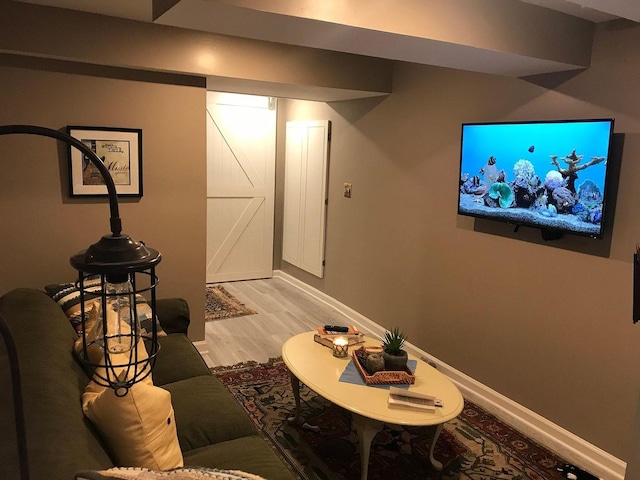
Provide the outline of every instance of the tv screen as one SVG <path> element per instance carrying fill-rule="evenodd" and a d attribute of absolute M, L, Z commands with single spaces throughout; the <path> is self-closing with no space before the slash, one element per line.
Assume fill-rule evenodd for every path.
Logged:
<path fill-rule="evenodd" d="M 498 123 L 464 123 L 462 128 L 458 214 L 541 228 L 543 232 L 567 233 L 602 238 L 604 220 L 608 164 L 614 123 L 614 119 L 590 119 L 586 120 L 542 121 Z"/>

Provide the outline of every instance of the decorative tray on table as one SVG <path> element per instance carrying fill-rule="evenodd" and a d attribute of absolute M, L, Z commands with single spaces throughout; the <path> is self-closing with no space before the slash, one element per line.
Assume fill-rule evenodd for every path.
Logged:
<path fill-rule="evenodd" d="M 414 384 L 415 378 L 412 372 L 407 366 L 404 371 L 379 371 L 370 376 L 366 369 L 366 360 L 368 353 L 364 346 L 352 351 L 353 361 L 363 379 L 367 385 L 384 385 L 407 384 Z"/>

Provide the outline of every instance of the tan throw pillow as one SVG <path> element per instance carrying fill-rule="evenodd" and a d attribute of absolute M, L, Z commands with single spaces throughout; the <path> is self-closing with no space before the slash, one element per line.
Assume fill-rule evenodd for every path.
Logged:
<path fill-rule="evenodd" d="M 151 381 L 144 381 L 133 385 L 125 396 L 117 397 L 113 389 L 100 386 L 91 381 L 87 386 L 82 397 L 83 412 L 97 427 L 118 466 L 141 467 L 157 470 L 166 470 L 183 466 L 183 459 L 178 440 L 173 407 L 170 392 L 152 385 Z"/>
<path fill-rule="evenodd" d="M 88 310 L 88 318 L 85 323 L 87 332 L 85 336 L 87 344 L 87 356 L 90 363 L 96 365 L 102 360 L 102 350 L 99 345 L 95 342 L 98 332 L 98 321 L 100 308 L 99 307 L 99 299 L 98 302 Z M 83 339 L 81 335 L 74 343 L 74 350 L 78 358 L 82 358 Z"/>
<path fill-rule="evenodd" d="M 86 325 L 88 332 L 86 336 L 87 345 L 87 356 L 91 365 L 103 364 L 103 352 L 99 345 L 95 343 L 96 337 L 102 332 L 99 328 L 99 313 L 100 311 L 99 304 L 94 304 L 89 312 L 89 318 Z M 130 359 L 134 359 L 135 351 L 118 354 L 111 354 L 111 361 L 112 365 L 123 365 L 129 363 Z M 137 360 L 140 364 L 148 359 L 148 353 L 141 338 L 137 345 Z M 78 358 L 83 359 L 83 340 L 81 336 L 74 342 L 74 352 Z M 115 312 L 107 311 L 108 325 L 110 329 L 115 325 Z M 92 376 L 95 373 L 87 366 L 88 375 Z M 151 382 L 151 374 L 147 378 Z M 145 368 L 149 368 L 148 364 L 145 364 Z M 124 369 L 120 368 L 119 373 Z M 127 325 L 123 327 L 129 328 Z M 141 367 L 138 367 L 139 372 Z"/>

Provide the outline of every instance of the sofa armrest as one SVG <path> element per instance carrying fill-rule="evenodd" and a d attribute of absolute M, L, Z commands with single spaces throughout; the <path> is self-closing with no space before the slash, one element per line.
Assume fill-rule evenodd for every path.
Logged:
<path fill-rule="evenodd" d="M 160 324 L 166 333 L 184 333 L 186 336 L 190 322 L 190 316 L 188 304 L 183 298 L 164 298 L 156 300 L 156 312 Z"/>

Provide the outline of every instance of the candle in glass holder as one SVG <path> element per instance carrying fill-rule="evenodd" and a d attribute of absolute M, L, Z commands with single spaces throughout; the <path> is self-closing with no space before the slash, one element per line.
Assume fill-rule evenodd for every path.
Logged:
<path fill-rule="evenodd" d="M 343 358 L 348 356 L 348 340 L 343 337 L 336 337 L 333 342 L 333 354 L 334 356 Z"/>

